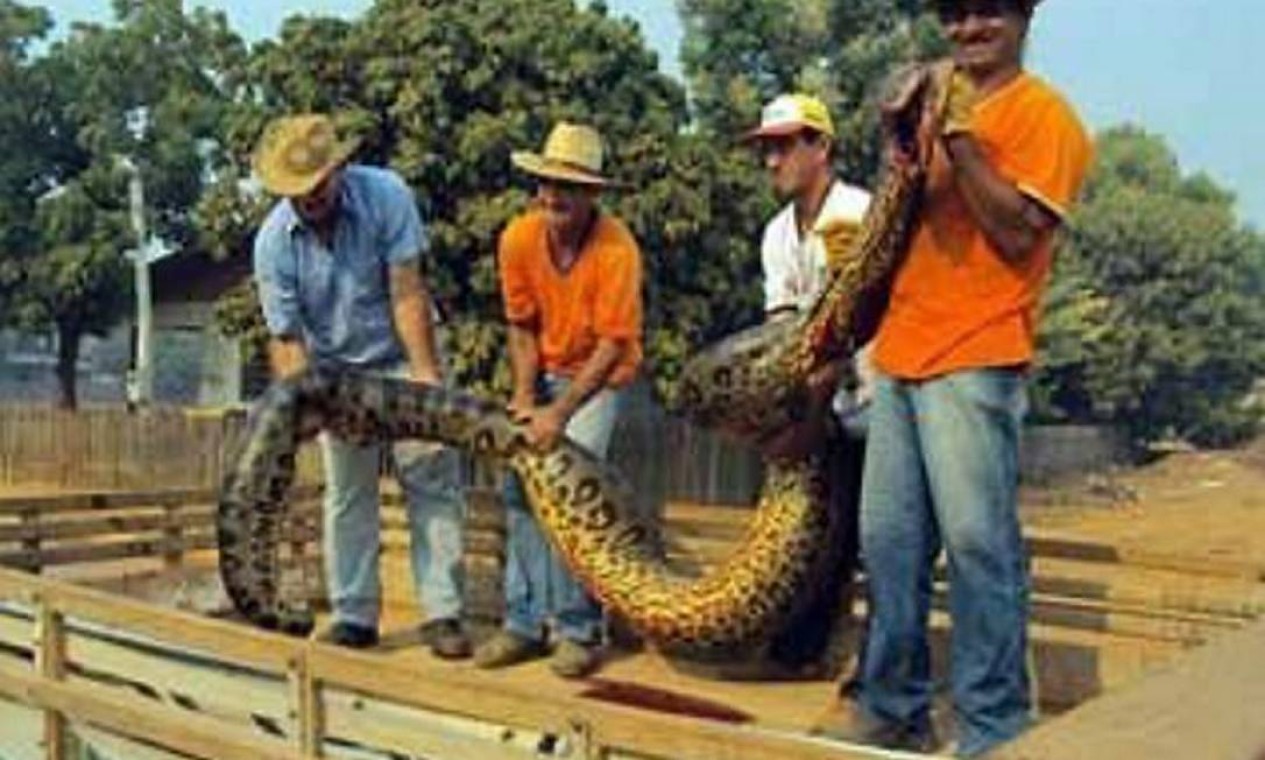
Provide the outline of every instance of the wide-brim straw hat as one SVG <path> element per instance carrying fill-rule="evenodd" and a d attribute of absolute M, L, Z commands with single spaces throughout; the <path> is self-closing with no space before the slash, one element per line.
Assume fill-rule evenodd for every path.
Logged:
<path fill-rule="evenodd" d="M 340 139 L 332 121 L 328 116 L 320 114 L 303 114 L 276 119 L 268 126 L 260 140 L 253 157 L 253 169 L 267 191 L 286 197 L 299 197 L 310 192 L 335 169 L 345 163 L 359 145 L 358 138 Z"/>
<path fill-rule="evenodd" d="M 588 126 L 560 121 L 550 132 L 540 153 L 525 151 L 516 151 L 511 154 L 512 164 L 526 173 L 541 179 L 598 187 L 611 187 L 615 185 L 614 181 L 602 174 L 604 153 L 602 141 L 597 131 Z"/>

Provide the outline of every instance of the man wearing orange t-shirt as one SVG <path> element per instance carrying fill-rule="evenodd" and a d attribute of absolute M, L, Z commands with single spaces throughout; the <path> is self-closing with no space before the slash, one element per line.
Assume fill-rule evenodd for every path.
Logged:
<path fill-rule="evenodd" d="M 1092 146 L 1075 112 L 1054 89 L 1022 68 L 1022 52 L 1036 0 L 936 0 L 936 7 L 956 64 L 945 127 L 934 156 L 923 210 L 908 256 L 895 277 L 888 308 L 875 339 L 873 357 L 878 373 L 870 414 L 870 432 L 862 490 L 861 545 L 869 579 L 870 617 L 866 646 L 854 688 L 855 704 L 846 722 L 823 730 L 838 737 L 922 751 L 934 744 L 929 717 L 932 691 L 927 630 L 933 563 L 942 547 L 947 557 L 952 625 L 950 683 L 956 721 L 956 754 L 974 757 L 1020 733 L 1030 721 L 1029 675 L 1026 668 L 1027 562 L 1017 514 L 1018 444 L 1025 403 L 1025 373 L 1033 358 L 1040 295 L 1050 271 L 1053 239 L 1079 189 L 1091 159 Z"/>
<path fill-rule="evenodd" d="M 633 380 L 641 362 L 641 260 L 636 240 L 621 222 L 597 209 L 596 194 L 610 182 L 602 175 L 602 147 L 599 135 L 591 128 L 563 122 L 551 131 L 542 154 L 519 152 L 512 155 L 515 166 L 537 179 L 537 207 L 510 222 L 500 238 L 499 267 L 508 327 L 514 389 L 509 409 L 526 420 L 528 440 L 543 451 L 553 447 L 565 435 L 598 456 L 605 456 L 617 416 L 623 387 Z M 584 677 L 599 665 L 602 624 L 601 610 L 556 554 L 534 520 L 517 477 L 508 476 L 504 496 L 507 510 L 506 619 L 503 630 L 475 651 L 476 664 L 489 669 L 546 655 L 546 626 L 551 625 L 556 643 L 550 667 L 561 677 Z"/>

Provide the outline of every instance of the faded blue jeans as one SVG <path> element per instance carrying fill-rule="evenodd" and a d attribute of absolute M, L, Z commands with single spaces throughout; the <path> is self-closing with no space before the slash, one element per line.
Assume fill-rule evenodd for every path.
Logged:
<path fill-rule="evenodd" d="M 598 604 L 575 578 L 543 533 L 528 503 L 519 478 L 510 471 L 504 480 L 503 495 L 507 517 L 507 553 L 505 574 L 506 630 L 535 641 L 545 641 L 547 623 L 551 623 L 556 636 L 588 645 L 599 643 L 602 637 L 602 613 Z M 622 390 L 606 388 L 595 394 L 572 416 L 566 428 L 566 436 L 599 457 L 605 458 L 622 401 Z M 541 383 L 545 402 L 566 390 L 568 378 L 546 375 Z"/>
<path fill-rule="evenodd" d="M 1023 373 L 1011 368 L 989 368 L 955 372 L 923 382 L 903 381 L 879 374 L 871 407 L 860 519 L 862 552 L 869 579 L 870 621 L 858 684 L 860 705 L 874 717 L 915 732 L 928 731 L 932 684 L 927 629 L 934 561 L 943 546 L 947 557 L 952 628 L 950 681 L 961 756 L 975 756 L 1023 731 L 1030 719 L 1029 677 L 1026 666 L 1028 582 L 1027 561 L 1017 513 L 1018 449 L 1020 426 L 1026 403 Z"/>
<path fill-rule="evenodd" d="M 381 542 L 379 488 L 380 445 L 358 446 L 323 432 L 320 439 L 326 478 L 324 541 L 325 562 L 334 621 L 376 628 L 381 608 L 379 557 Z M 410 539 L 411 565 L 415 591 L 427 620 L 461 617 L 463 603 L 462 530 L 465 502 L 460 480 L 460 462 L 456 450 L 425 441 L 405 440 L 391 444 L 397 476 L 405 496 Z M 407 376 L 405 369 L 389 373 L 393 376 Z"/>

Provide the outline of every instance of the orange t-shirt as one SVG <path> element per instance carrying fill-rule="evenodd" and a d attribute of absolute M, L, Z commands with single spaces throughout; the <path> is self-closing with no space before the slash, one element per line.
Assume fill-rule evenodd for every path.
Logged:
<path fill-rule="evenodd" d="M 1028 364 L 1032 361 L 1040 295 L 1051 268 L 1053 236 L 1048 236 L 1019 264 L 1006 263 L 979 229 L 957 189 L 942 146 L 937 146 L 928 177 L 924 208 L 907 257 L 893 283 L 890 301 L 876 338 L 874 361 L 883 372 L 902 379 L 926 379 L 960 369 Z M 1021 191 L 1062 219 L 1077 194 L 1092 158 L 1092 143 L 1074 111 L 1055 90 L 1035 76 L 1023 73 L 977 104 L 971 126 L 990 164 Z"/>
<path fill-rule="evenodd" d="M 501 236 L 498 255 L 501 284 L 507 320 L 516 324 L 535 322 L 542 370 L 567 377 L 577 374 L 596 349 L 600 337 L 621 341 L 625 351 L 607 381 L 607 386 L 621 386 L 633 380 L 642 358 L 641 260 L 638 245 L 629 230 L 617 219 L 601 213 L 579 257 L 567 273 L 559 271 L 550 257 L 544 214 L 531 210 L 511 221 Z"/>

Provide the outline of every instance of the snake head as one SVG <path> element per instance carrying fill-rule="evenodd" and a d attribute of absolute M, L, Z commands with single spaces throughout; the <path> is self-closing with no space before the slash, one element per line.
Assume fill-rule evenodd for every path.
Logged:
<path fill-rule="evenodd" d="M 948 59 L 933 62 L 910 64 L 900 67 L 887 77 L 880 89 L 879 110 L 890 159 L 899 166 L 925 167 L 929 162 L 944 113 L 954 64 Z"/>

